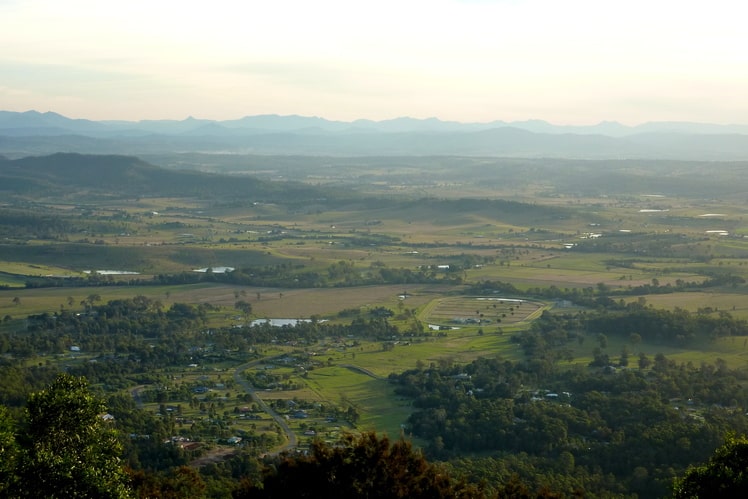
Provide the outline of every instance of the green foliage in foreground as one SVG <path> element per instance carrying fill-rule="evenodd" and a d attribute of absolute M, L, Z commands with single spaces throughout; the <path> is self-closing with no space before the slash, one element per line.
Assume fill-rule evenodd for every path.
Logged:
<path fill-rule="evenodd" d="M 105 408 L 104 403 L 88 391 L 87 382 L 83 379 L 61 374 L 49 388 L 29 395 L 27 409 L 27 426 L 14 440 L 7 417 L 0 416 L 0 462 L 4 463 L 1 470 L 3 481 L 0 485 L 0 490 L 12 497 L 76 498 L 81 497 L 126 498 L 131 496 L 127 475 L 119 462 L 122 448 L 115 432 L 101 416 Z"/>
<path fill-rule="evenodd" d="M 286 458 L 274 468 L 267 470 L 262 487 L 248 486 L 235 492 L 234 497 L 239 499 L 250 498 L 266 499 L 295 497 L 300 498 L 425 498 L 476 498 L 485 497 L 481 489 L 469 484 L 453 480 L 442 467 L 427 462 L 419 452 L 414 451 L 408 442 L 401 440 L 391 444 L 387 437 L 379 438 L 373 433 L 367 433 L 357 437 L 350 436 L 338 446 L 333 447 L 318 441 L 314 443 L 309 456 Z"/>
<path fill-rule="evenodd" d="M 243 479 L 217 479 L 218 468 L 214 466 L 204 475 L 192 468 L 181 466 L 161 472 L 142 470 L 126 472 L 119 457 L 122 451 L 116 432 L 102 416 L 105 407 L 102 401 L 89 392 L 86 380 L 61 373 L 48 388 L 31 394 L 28 399 L 26 425 L 19 433 L 4 407 L 0 406 L 0 495 L 12 497 L 78 498 L 118 498 L 141 497 L 159 498 L 244 497 L 260 498 L 289 497 L 364 498 L 476 498 L 487 497 L 481 488 L 452 478 L 442 466 L 430 463 L 404 439 L 391 444 L 387 437 L 380 438 L 374 433 L 346 437 L 334 447 L 316 440 L 308 456 L 288 456 L 268 462 L 262 479 L 256 467 L 238 461 L 232 464 L 242 474 Z M 512 483 L 511 490 L 525 490 Z"/>
<path fill-rule="evenodd" d="M 584 494 L 594 496 L 619 497 L 636 493 L 649 498 L 666 494 L 674 477 L 685 472 L 687 465 L 706 459 L 728 431 L 748 432 L 743 411 L 748 395 L 744 388 L 745 372 L 729 370 L 726 364 L 678 365 L 659 354 L 645 367 L 622 369 L 561 368 L 550 359 L 533 356 L 523 363 L 483 358 L 464 366 L 445 362 L 391 376 L 399 395 L 413 399 L 415 411 L 409 421 L 409 430 L 429 443 L 428 450 L 438 457 L 451 459 L 455 470 L 468 482 L 450 480 L 443 468 L 431 464 L 404 442 L 391 443 L 371 435 L 345 440 L 333 447 L 315 442 L 310 455 L 269 462 L 263 479 L 254 456 L 240 449 L 234 459 L 196 471 L 181 466 L 188 461 L 167 454 L 163 441 L 169 434 L 144 420 L 136 425 L 136 415 L 142 414 L 129 395 L 110 400 L 110 409 L 122 431 L 152 436 L 135 450 L 131 441 L 123 452 L 112 429 L 99 416 L 106 408 L 88 392 L 85 380 L 64 375 L 28 398 L 25 425 L 19 425 L 3 410 L 0 415 L 0 495 L 60 497 L 128 497 L 128 483 L 139 497 L 226 497 L 233 491 L 253 497 L 415 497 L 519 497 Z M 177 308 L 170 312 L 150 311 L 156 317 L 180 321 L 188 310 Z M 307 324 L 299 328 L 280 329 L 286 334 L 308 334 L 308 328 L 326 329 L 322 325 Z M 91 309 L 100 312 L 86 317 L 94 323 L 119 302 Z M 123 472 L 124 456 L 136 471 Z M 345 494 L 337 495 L 326 488 L 330 483 Z M 288 487 L 304 485 L 298 493 Z M 58 316 L 55 327 L 65 322 Z M 98 489 L 104 482 L 106 495 Z"/>
<path fill-rule="evenodd" d="M 727 497 L 746 497 L 748 493 L 748 438 L 744 436 L 729 436 L 724 444 L 716 450 L 707 463 L 703 465 L 691 467 L 682 479 L 677 480 L 674 489 L 674 497 L 681 499 L 722 496 Z"/>

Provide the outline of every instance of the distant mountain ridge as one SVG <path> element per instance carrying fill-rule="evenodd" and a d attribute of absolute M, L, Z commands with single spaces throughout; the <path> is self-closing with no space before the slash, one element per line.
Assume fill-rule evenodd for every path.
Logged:
<path fill-rule="evenodd" d="M 631 127 L 615 122 L 604 122 L 589 126 L 561 126 L 538 120 L 515 122 L 462 123 L 434 118 L 418 119 L 405 117 L 382 121 L 360 120 L 349 122 L 328 120 L 320 117 L 267 115 L 247 116 L 239 119 L 222 121 L 190 118 L 182 120 L 106 121 L 72 119 L 53 112 L 20 112 L 0 111 L 0 153 L 12 157 L 59 152 L 134 154 L 162 152 L 226 152 L 250 154 L 355 155 L 469 155 L 592 158 L 628 158 L 729 160 L 748 159 L 748 125 L 724 125 L 682 122 L 652 122 Z"/>
<path fill-rule="evenodd" d="M 318 189 L 293 182 L 267 182 L 251 176 L 231 176 L 192 171 L 175 171 L 152 165 L 136 157 L 120 155 L 92 155 L 72 153 L 57 153 L 52 155 L 27 157 L 13 160 L 0 157 L 0 195 L 41 196 L 53 195 L 57 197 L 82 191 L 93 192 L 108 196 L 191 196 L 199 198 L 219 199 L 224 196 L 262 201 L 271 201 L 288 198 L 297 200 L 314 199 L 322 195 Z"/>
<path fill-rule="evenodd" d="M 557 134 L 591 134 L 618 137 L 643 133 L 734 134 L 748 134 L 748 125 L 734 124 L 727 125 L 687 122 L 649 122 L 634 126 L 627 126 L 614 121 L 604 121 L 594 125 L 579 126 L 567 125 L 555 125 L 543 120 L 472 122 L 443 121 L 437 118 L 420 119 L 405 117 L 379 121 L 361 119 L 349 122 L 329 120 L 323 118 L 294 115 L 254 115 L 232 120 L 212 120 L 189 117 L 183 120 L 99 121 L 69 118 L 54 112 L 40 112 L 32 110 L 23 112 L 0 111 L 0 133 L 6 136 L 8 131 L 24 132 L 29 135 L 44 134 L 54 131 L 69 133 L 99 134 L 107 136 L 133 132 L 170 134 L 193 133 L 207 126 L 218 127 L 222 130 L 239 130 L 250 133 L 287 132 L 372 132 L 395 133 L 420 132 L 469 132 L 508 127 L 517 128 L 536 133 Z"/>

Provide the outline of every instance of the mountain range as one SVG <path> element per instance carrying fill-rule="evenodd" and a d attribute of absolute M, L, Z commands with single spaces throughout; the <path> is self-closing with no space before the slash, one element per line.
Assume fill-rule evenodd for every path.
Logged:
<path fill-rule="evenodd" d="M 260 202 L 272 202 L 279 200 L 310 201 L 327 194 L 313 187 L 291 182 L 267 182 L 248 175 L 237 176 L 219 175 L 195 171 L 177 171 L 158 167 L 133 156 L 109 155 L 88 155 L 73 153 L 56 153 L 48 156 L 32 156 L 16 159 L 0 158 L 0 198 L 7 200 L 13 197 L 36 199 L 45 197 L 72 198 L 80 197 L 82 192 L 88 197 L 101 196 L 105 197 L 176 196 L 189 196 L 197 198 L 254 200 Z"/>
<path fill-rule="evenodd" d="M 590 126 L 561 126 L 538 120 L 514 122 L 462 123 L 431 118 L 427 119 L 401 118 L 381 121 L 359 120 L 348 122 L 327 120 L 320 117 L 261 115 L 221 121 L 190 118 L 182 120 L 100 121 L 69 118 L 53 112 L 20 112 L 0 111 L 0 154 L 11 157 L 59 152 L 134 154 L 177 152 L 222 152 L 247 154 L 334 155 L 372 156 L 401 155 L 446 155 L 615 159 L 626 158 L 709 160 L 748 160 L 748 125 L 726 125 L 680 122 L 651 122 L 632 127 L 615 122 L 603 122 Z"/>

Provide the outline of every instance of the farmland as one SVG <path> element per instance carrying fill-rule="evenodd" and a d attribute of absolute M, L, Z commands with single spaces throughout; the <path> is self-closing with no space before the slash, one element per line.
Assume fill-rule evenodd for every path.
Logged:
<path fill-rule="evenodd" d="M 273 185 L 272 195 L 137 195 L 130 193 L 69 192 L 32 199 L 13 196 L 0 209 L 0 347 L 5 363 L 26 369 L 68 370 L 86 375 L 105 393 L 121 396 L 167 425 L 169 436 L 192 458 L 235 453 L 246 445 L 259 452 L 274 452 L 295 440 L 304 448 L 316 437 L 333 443 L 343 433 L 373 430 L 395 436 L 413 430 L 412 417 L 420 408 L 397 388 L 426 370 L 468 385 L 468 372 L 487 359 L 529 366 L 537 372 L 647 369 L 658 355 L 686 367 L 718 364 L 737 373 L 748 373 L 747 243 L 744 207 L 733 200 L 703 199 L 685 192 L 653 197 L 637 185 L 635 191 L 603 194 L 582 193 L 576 186 L 529 183 L 522 189 L 482 184 L 479 179 L 453 190 L 448 171 L 436 172 L 445 182 L 427 187 L 399 184 L 384 170 L 377 184 L 360 184 L 358 195 L 346 196 L 327 183 L 321 187 L 303 175 L 288 189 L 309 197 L 284 199 L 283 185 Z M 270 327 L 264 319 L 305 319 L 296 326 Z M 410 436 L 426 449 L 435 446 L 423 432 Z M 637 324 L 619 332 L 615 324 Z"/>

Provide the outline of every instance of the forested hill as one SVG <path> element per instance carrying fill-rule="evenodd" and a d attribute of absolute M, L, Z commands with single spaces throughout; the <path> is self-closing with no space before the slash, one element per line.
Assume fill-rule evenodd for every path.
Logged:
<path fill-rule="evenodd" d="M 260 201 L 275 200 L 281 197 L 298 199 L 303 198 L 307 199 L 320 196 L 316 189 L 294 183 L 279 183 L 263 181 L 250 176 L 229 176 L 190 171 L 174 171 L 158 167 L 131 156 L 113 155 L 85 155 L 73 153 L 58 153 L 46 156 L 35 156 L 12 160 L 0 157 L 0 190 L 18 195 L 63 195 L 83 190 L 129 196 L 192 196 L 196 197 L 239 196 Z"/>

